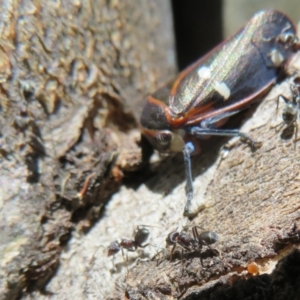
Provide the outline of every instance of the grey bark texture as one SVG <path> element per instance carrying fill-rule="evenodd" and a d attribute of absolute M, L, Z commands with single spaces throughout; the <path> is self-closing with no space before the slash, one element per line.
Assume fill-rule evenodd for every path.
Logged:
<path fill-rule="evenodd" d="M 1 86 L 0 109 L 0 163 L 1 167 L 0 182 L 0 212 L 1 232 L 0 255 L 1 264 L 0 279 L 0 299 L 15 299 L 25 292 L 44 289 L 45 284 L 57 269 L 61 255 L 72 232 L 86 232 L 99 217 L 102 206 L 113 192 L 117 191 L 125 173 L 139 169 L 143 163 L 143 154 L 139 145 L 140 137 L 136 121 L 142 107 L 141 102 L 147 92 L 156 89 L 159 81 L 175 74 L 175 60 L 171 30 L 171 16 L 169 4 L 165 1 L 83 1 L 0 1 L 0 78 Z"/>
<path fill-rule="evenodd" d="M 195 219 L 188 220 L 182 216 L 185 199 L 183 162 L 181 155 L 152 159 L 150 178 L 146 179 L 142 175 L 123 180 L 125 174 L 139 169 L 144 163 L 136 121 L 142 107 L 142 99 L 148 91 L 154 90 L 175 72 L 170 7 L 166 1 L 98 1 L 33 2 L 5 1 L 1 2 L 1 129 L 1 211 L 1 226 L 2 230 L 0 287 L 1 299 L 15 299 L 21 296 L 26 299 L 244 299 L 246 295 L 262 299 L 274 299 L 278 296 L 296 295 L 300 261 L 299 249 L 299 144 L 281 123 L 282 102 L 276 117 L 276 100 L 279 93 L 289 95 L 289 79 L 276 86 L 253 114 L 240 129 L 262 143 L 262 147 L 254 151 L 237 138 L 225 143 L 219 139 L 209 140 L 203 154 L 193 159 L 195 195 L 192 209 L 200 211 Z M 188 234 L 193 225 L 217 232 L 221 241 L 198 253 L 175 253 L 170 262 L 170 248 L 166 248 L 165 239 L 170 231 L 187 227 Z M 149 246 L 137 251 L 117 255 L 113 264 L 107 253 L 107 245 L 119 238 L 132 238 L 132 231 L 139 225 L 148 225 L 151 232 Z M 299 59 L 291 63 L 290 70 L 300 71 Z M 107 205 L 103 206 L 114 192 Z"/>

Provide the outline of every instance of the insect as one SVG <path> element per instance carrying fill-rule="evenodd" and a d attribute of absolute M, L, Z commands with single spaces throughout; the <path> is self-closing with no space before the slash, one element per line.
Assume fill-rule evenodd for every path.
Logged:
<path fill-rule="evenodd" d="M 245 109 L 254 101 L 266 93 L 285 73 L 286 64 L 295 52 L 300 49 L 300 45 L 296 36 L 296 30 L 294 24 L 281 12 L 273 10 L 259 12 L 241 29 L 232 37 L 218 46 L 202 58 L 183 71 L 173 80 L 168 84 L 147 97 L 140 119 L 141 131 L 159 152 L 183 152 L 186 177 L 186 203 L 184 209 L 184 216 L 192 216 L 193 213 L 190 208 L 193 197 L 193 181 L 191 171 L 191 164 L 190 155 L 199 154 L 201 150 L 201 142 L 205 142 L 206 136 L 238 136 L 245 139 L 255 148 L 258 144 L 245 134 L 236 129 L 227 129 L 221 128 L 229 117 L 233 116 Z"/>
<path fill-rule="evenodd" d="M 288 127 L 294 124 L 296 124 L 295 140 L 297 140 L 298 132 L 297 120 L 299 119 L 300 105 L 300 76 L 293 77 L 293 81 L 290 86 L 291 91 L 292 95 L 292 99 L 291 100 L 287 97 L 283 95 L 279 95 L 278 98 L 277 107 L 280 100 L 283 100 L 286 104 L 284 108 L 282 113 L 282 117 L 284 122 Z"/>
<path fill-rule="evenodd" d="M 109 245 L 107 255 L 109 256 L 113 256 L 113 264 L 115 269 L 114 261 L 114 257 L 121 249 L 122 253 L 122 254 L 124 258 L 124 254 L 123 249 L 126 249 L 128 251 L 133 252 L 137 250 L 139 248 L 144 248 L 150 244 L 147 244 L 143 245 L 147 240 L 149 238 L 150 232 L 145 226 L 137 226 L 137 227 L 134 231 L 134 235 L 133 240 L 125 239 L 116 240 Z"/>
<path fill-rule="evenodd" d="M 192 229 L 192 237 L 185 232 L 186 231 L 178 232 L 177 229 L 171 232 L 168 236 L 166 240 L 167 244 L 172 244 L 173 246 L 172 251 L 171 249 L 171 254 L 170 261 L 172 258 L 172 256 L 177 246 L 178 245 L 182 247 L 184 249 L 190 252 L 195 251 L 201 251 L 202 247 L 205 245 L 209 247 L 211 245 L 215 243 L 219 240 L 217 233 L 210 231 L 205 231 L 199 234 L 198 230 L 199 226 L 193 226 Z M 201 258 L 201 263 L 203 267 L 203 264 L 202 260 Z"/>

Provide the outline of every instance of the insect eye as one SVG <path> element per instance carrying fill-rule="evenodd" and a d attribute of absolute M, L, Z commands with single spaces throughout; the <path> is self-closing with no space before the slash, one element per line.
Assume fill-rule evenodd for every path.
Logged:
<path fill-rule="evenodd" d="M 165 145 L 169 144 L 170 143 L 172 138 L 172 134 L 169 132 L 159 132 L 157 135 L 157 139 L 159 140 L 160 144 Z"/>

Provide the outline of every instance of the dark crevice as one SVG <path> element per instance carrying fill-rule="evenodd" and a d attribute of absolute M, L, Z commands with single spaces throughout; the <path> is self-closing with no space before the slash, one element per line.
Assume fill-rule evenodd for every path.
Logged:
<path fill-rule="evenodd" d="M 191 0 L 187 1 L 177 0 L 172 0 L 173 16 L 178 64 L 180 71 L 198 59 L 205 54 L 215 46 L 222 40 L 222 0 L 207 1 Z"/>

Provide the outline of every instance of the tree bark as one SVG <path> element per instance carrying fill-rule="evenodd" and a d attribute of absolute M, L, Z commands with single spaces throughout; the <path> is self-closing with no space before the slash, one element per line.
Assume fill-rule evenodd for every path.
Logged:
<path fill-rule="evenodd" d="M 143 154 L 139 145 L 139 134 L 136 121 L 142 106 L 141 100 L 145 94 L 163 83 L 175 70 L 170 9 L 166 1 L 98 1 L 33 2 L 2 2 L 1 39 L 1 189 L 1 220 L 2 224 L 1 263 L 1 299 L 15 299 L 21 295 L 26 299 L 177 299 L 242 299 L 246 297 L 264 299 L 296 298 L 299 293 L 299 210 L 299 145 L 284 127 L 277 126 L 281 121 L 282 102 L 276 118 L 276 100 L 278 94 L 289 95 L 289 80 L 275 87 L 241 129 L 254 139 L 263 142 L 262 147 L 254 151 L 237 138 L 226 143 L 218 138 L 207 142 L 203 154 L 193 159 L 195 196 L 192 208 L 201 210 L 195 219 L 190 221 L 182 216 L 185 199 L 183 161 L 180 154 L 162 159 L 153 158 L 150 171 L 124 179 L 124 174 L 138 170 L 143 164 Z M 175 253 L 170 261 L 170 248 L 166 248 L 165 238 L 173 230 L 187 228 L 189 234 L 193 224 L 218 233 L 220 241 L 198 253 Z M 148 247 L 116 256 L 114 266 L 107 254 L 107 245 L 119 238 L 132 238 L 132 231 L 139 225 L 148 225 L 151 232 Z M 299 72 L 299 59 L 291 64 Z M 104 204 L 115 191 L 114 195 L 103 209 Z"/>
<path fill-rule="evenodd" d="M 169 3 L 157 0 L 149 2 L 95 0 L 91 1 L 4 1 L 0 2 L 1 15 L 0 26 L 0 79 L 1 87 L 0 110 L 0 153 L 1 175 L 0 220 L 2 230 L 0 252 L 1 267 L 0 276 L 0 299 L 16 299 L 24 292 L 35 290 L 44 290 L 46 283 L 56 271 L 67 242 L 74 232 L 86 232 L 99 217 L 103 206 L 111 194 L 118 190 L 125 174 L 139 169 L 145 163 L 140 144 L 140 136 L 137 126 L 137 118 L 142 107 L 141 101 L 148 91 L 156 89 L 159 82 L 174 74 L 175 65 Z"/>

